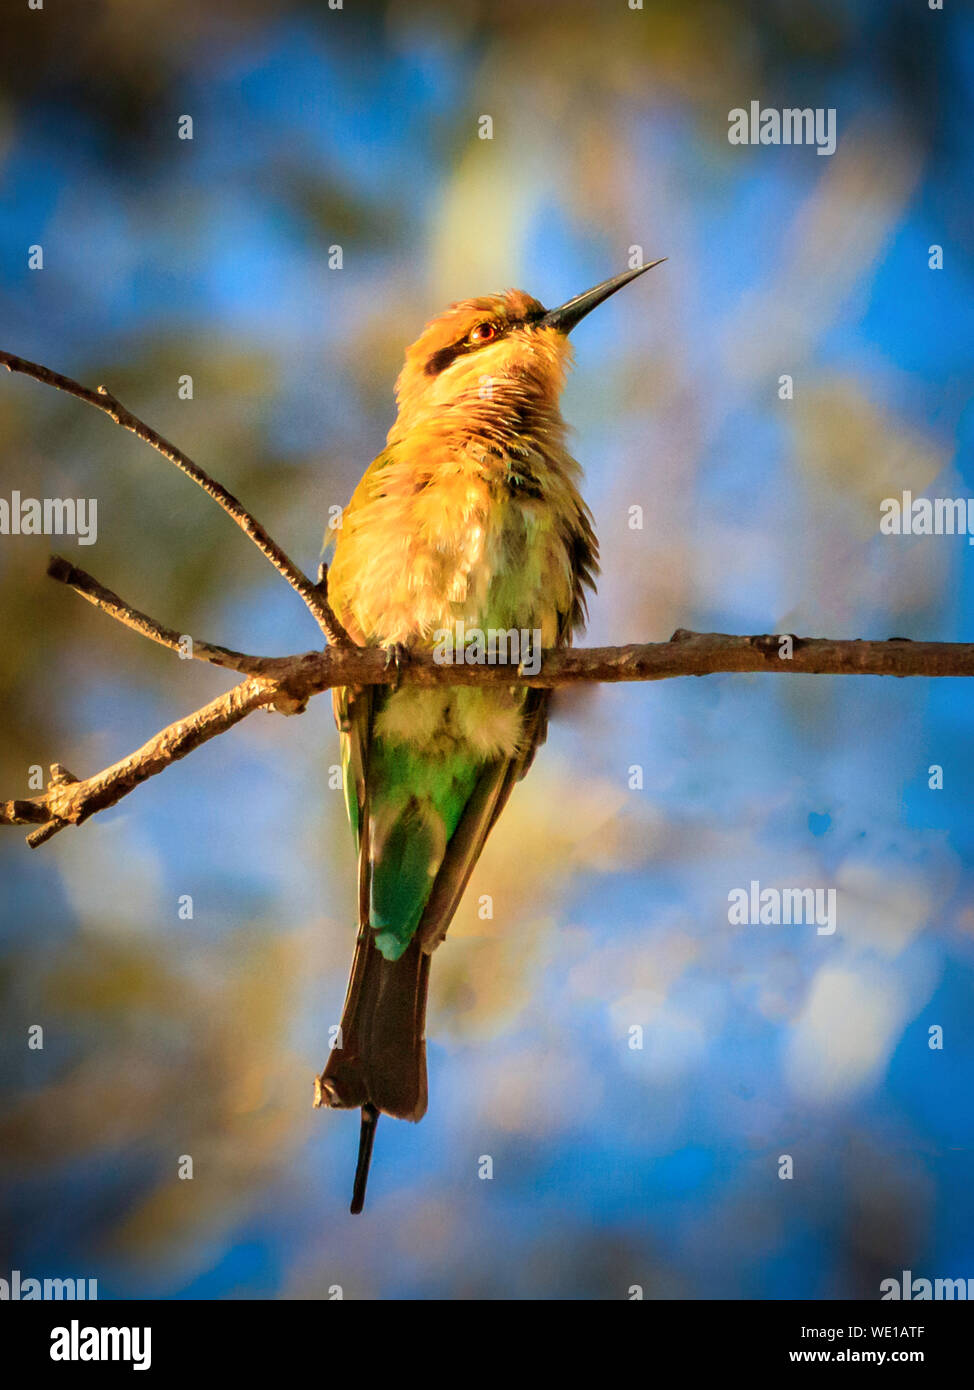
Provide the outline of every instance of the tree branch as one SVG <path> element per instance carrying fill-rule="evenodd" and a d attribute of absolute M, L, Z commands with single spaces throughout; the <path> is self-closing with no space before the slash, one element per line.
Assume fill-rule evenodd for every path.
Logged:
<path fill-rule="evenodd" d="M 76 397 L 106 414 L 117 424 L 135 434 L 192 479 L 229 515 L 302 598 L 329 642 L 336 646 L 351 646 L 352 642 L 334 613 L 326 596 L 323 573 L 319 574 L 318 583 L 313 583 L 272 538 L 259 521 L 241 505 L 238 499 L 174 445 L 124 407 L 103 385 L 93 390 L 61 374 L 0 349 L 0 365 Z"/>
<path fill-rule="evenodd" d="M 256 709 L 271 705 L 281 697 L 277 684 L 250 678 L 186 718 L 168 727 L 127 757 L 89 778 L 81 781 L 57 763 L 51 767 L 51 779 L 47 792 L 36 798 L 0 802 L 0 824 L 34 824 L 40 826 L 26 837 L 31 848 L 38 846 L 67 826 L 80 824 L 90 816 L 113 805 L 137 786 L 217 735 L 226 731 Z"/>
<path fill-rule="evenodd" d="M 521 673 L 516 666 L 440 664 L 428 650 L 407 653 L 399 670 L 390 665 L 386 652 L 379 648 L 333 649 L 275 658 L 253 657 L 200 643 L 194 646 L 203 660 L 260 671 L 187 718 L 161 731 L 141 748 L 93 777 L 80 781 L 55 764 L 49 789 L 39 797 L 0 802 L 0 824 L 35 825 L 27 841 L 34 848 L 68 825 L 76 825 L 119 801 L 139 784 L 262 707 L 288 714 L 301 712 L 310 698 L 334 686 L 395 684 L 560 687 L 595 682 L 618 683 L 732 672 L 804 674 L 974 677 L 974 644 L 914 642 L 899 638 L 877 641 L 790 638 L 794 655 L 781 660 L 781 637 L 691 633 L 681 628 L 668 642 L 589 649 L 554 649 L 543 654 L 538 674 Z M 67 566 L 61 578 L 120 621 L 169 647 L 177 636 L 129 607 L 82 572 Z"/>
<path fill-rule="evenodd" d="M 384 648 L 355 646 L 283 657 L 257 657 L 191 638 L 190 656 L 243 674 L 266 677 L 288 691 L 290 696 L 305 700 L 333 686 L 410 683 L 420 685 L 521 685 L 548 688 L 588 682 L 614 683 L 720 673 L 770 671 L 786 674 L 974 676 L 974 644 L 917 642 L 902 637 L 876 641 L 798 637 L 790 634 L 742 636 L 702 634 L 679 628 L 667 642 L 603 648 L 558 648 L 542 653 L 540 663 L 531 662 L 529 672 L 506 659 L 503 643 L 496 663 L 451 664 L 438 661 L 433 651 L 404 652 L 396 669 Z M 59 556 L 50 556 L 47 573 L 132 630 L 185 656 L 187 634 L 180 634 L 126 603 L 85 571 Z"/>
<path fill-rule="evenodd" d="M 47 790 L 39 796 L 0 802 L 0 824 L 34 825 L 26 840 L 34 848 L 65 828 L 117 803 L 134 788 L 261 707 L 285 714 L 301 713 L 310 698 L 332 687 L 395 684 L 554 688 L 585 683 L 644 681 L 727 672 L 802 674 L 974 677 L 974 644 L 919 642 L 897 637 L 882 641 L 804 638 L 787 635 L 738 636 L 677 630 L 668 642 L 589 649 L 558 648 L 538 654 L 503 650 L 471 664 L 451 662 L 433 649 L 404 651 L 393 664 L 382 647 L 356 647 L 333 613 L 325 595 L 325 568 L 314 585 L 239 502 L 186 456 L 120 405 L 102 386 L 95 392 L 49 369 L 0 351 L 0 364 L 64 391 L 98 408 L 146 442 L 197 482 L 239 525 L 304 600 L 332 645 L 325 650 L 281 657 L 256 657 L 196 640 L 186 649 L 185 637 L 134 608 L 82 570 L 61 557 L 51 557 L 48 574 L 127 627 L 168 648 L 246 675 L 243 681 L 196 712 L 161 731 L 129 756 L 82 781 L 55 762 Z"/>
<path fill-rule="evenodd" d="M 185 659 L 197 659 L 245 674 L 258 675 L 262 673 L 267 659 L 253 657 L 176 632 L 129 605 L 111 590 L 102 585 L 92 576 L 63 557 L 52 555 L 48 561 L 47 576 L 66 585 L 95 606 L 125 626 L 154 642 L 178 653 Z"/>

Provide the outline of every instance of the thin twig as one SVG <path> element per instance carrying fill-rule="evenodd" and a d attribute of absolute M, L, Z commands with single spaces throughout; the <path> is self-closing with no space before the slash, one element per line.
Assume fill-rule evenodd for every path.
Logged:
<path fill-rule="evenodd" d="M 276 683 L 249 678 L 194 713 L 161 731 L 136 751 L 90 778 L 80 780 L 56 765 L 49 788 L 41 797 L 0 803 L 0 824 L 42 824 L 26 838 L 29 845 L 36 847 L 67 826 L 80 824 L 90 816 L 113 805 L 137 786 L 214 737 L 226 731 L 255 710 L 269 706 L 280 700 L 281 693 Z"/>
<path fill-rule="evenodd" d="M 881 641 L 790 637 L 794 654 L 784 660 L 778 655 L 782 638 L 776 635 L 739 636 L 678 630 L 668 642 L 597 648 L 559 648 L 541 652 L 539 662 L 531 662 L 527 670 L 514 664 L 454 664 L 440 661 L 431 649 L 402 652 L 398 670 L 382 647 L 330 649 L 284 657 L 242 658 L 264 677 L 280 683 L 292 698 L 309 698 L 331 687 L 410 684 L 428 688 L 445 685 L 507 688 L 514 686 L 553 688 L 590 683 L 640 682 L 686 676 L 733 673 L 959 677 L 974 677 L 974 644 L 916 642 L 900 638 Z"/>
<path fill-rule="evenodd" d="M 99 409 L 116 423 L 148 444 L 198 484 L 229 515 L 302 598 L 330 643 L 336 646 L 350 646 L 352 642 L 329 604 L 323 585 L 313 583 L 272 538 L 259 521 L 221 484 L 212 478 L 183 452 L 127 409 L 103 385 L 93 390 L 64 375 L 0 349 L 0 365 L 69 394 Z"/>
<path fill-rule="evenodd" d="M 974 644 L 917 642 L 900 638 L 877 641 L 802 638 L 789 634 L 742 636 L 695 633 L 679 628 L 667 643 L 652 643 L 610 648 L 558 648 L 540 654 L 540 660 L 527 662 L 528 654 L 520 650 L 513 654 L 501 644 L 493 662 L 481 658 L 468 664 L 444 663 L 432 650 L 401 653 L 397 672 L 384 648 L 353 647 L 281 657 L 257 657 L 191 638 L 191 654 L 201 660 L 244 674 L 264 676 L 309 697 L 333 686 L 391 684 L 400 680 L 423 686 L 444 684 L 509 686 L 515 684 L 548 688 L 586 682 L 614 683 L 726 672 L 771 671 L 786 674 L 845 674 L 957 676 L 974 676 Z M 129 605 L 85 571 L 59 556 L 51 556 L 47 573 L 126 626 L 172 651 L 185 652 L 187 638 Z"/>
<path fill-rule="evenodd" d="M 691 633 L 680 629 L 669 641 L 616 648 L 558 649 L 543 654 L 538 674 L 530 675 L 510 666 L 440 664 L 429 651 L 412 652 L 397 671 L 380 648 L 331 649 L 277 658 L 233 657 L 260 666 L 261 675 L 249 678 L 195 713 L 159 733 L 143 747 L 106 770 L 80 782 L 56 764 L 50 788 L 39 797 L 0 802 L 0 824 L 34 825 L 27 842 L 35 847 L 70 824 L 78 824 L 116 802 L 147 779 L 259 708 L 274 708 L 285 714 L 300 712 L 310 698 L 333 686 L 395 684 L 559 687 L 594 682 L 632 682 L 729 672 L 956 677 L 974 677 L 974 644 L 914 642 L 899 638 L 877 641 L 790 638 L 792 657 L 781 660 L 782 637 Z M 155 641 L 163 630 L 150 619 L 147 634 Z"/>
<path fill-rule="evenodd" d="M 90 603 L 125 626 L 154 642 L 178 653 L 185 659 L 196 659 L 244 674 L 263 675 L 267 659 L 249 656 L 170 629 L 127 603 L 85 571 L 61 556 L 51 555 L 46 575 L 71 588 Z"/>

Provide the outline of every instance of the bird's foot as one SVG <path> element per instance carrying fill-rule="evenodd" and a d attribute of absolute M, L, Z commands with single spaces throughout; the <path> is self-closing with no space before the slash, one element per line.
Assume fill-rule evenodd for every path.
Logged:
<path fill-rule="evenodd" d="M 390 689 L 394 692 L 400 688 L 402 671 L 403 666 L 409 661 L 409 651 L 407 645 L 400 642 L 388 644 L 384 649 L 386 656 L 385 664 L 386 670 L 394 667 L 395 677 Z"/>

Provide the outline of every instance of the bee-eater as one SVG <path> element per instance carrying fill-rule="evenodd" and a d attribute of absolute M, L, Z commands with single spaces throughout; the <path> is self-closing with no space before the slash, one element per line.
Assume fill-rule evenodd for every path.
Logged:
<path fill-rule="evenodd" d="M 569 644 L 585 619 L 585 590 L 594 586 L 598 555 L 591 515 L 578 490 L 579 467 L 567 452 L 559 400 L 571 354 L 567 336 L 586 314 L 658 261 L 629 270 L 549 311 L 522 290 L 461 301 L 430 322 L 408 351 L 396 387 L 398 414 L 384 449 L 367 470 L 343 514 L 328 578 L 328 597 L 350 636 L 359 644 L 380 645 L 397 654 L 432 643 L 435 634 L 467 628 L 539 632 L 543 648 Z M 334 692 L 348 814 L 358 850 L 358 934 L 340 1031 L 316 1089 L 316 1105 L 362 1109 L 360 1143 L 351 1212 L 361 1211 L 378 1113 L 419 1121 L 427 1109 L 425 1014 L 431 953 L 444 938 L 487 836 L 545 736 L 549 691 L 524 687 L 411 687 L 341 688 Z"/>

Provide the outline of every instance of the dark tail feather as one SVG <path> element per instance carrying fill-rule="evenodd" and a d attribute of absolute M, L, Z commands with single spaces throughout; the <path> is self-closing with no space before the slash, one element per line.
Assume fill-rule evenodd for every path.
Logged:
<path fill-rule="evenodd" d="M 380 1112 L 371 1103 L 362 1106 L 359 1149 L 355 1175 L 350 1213 L 358 1214 L 363 1210 L 375 1132 Z"/>
<path fill-rule="evenodd" d="M 418 940 L 413 941 L 399 960 L 390 963 L 376 948 L 372 931 L 367 928 L 359 933 L 341 1024 L 341 1045 L 334 1049 L 316 1085 L 316 1104 L 339 1108 L 363 1107 L 363 1121 L 352 1211 L 361 1211 L 374 1132 L 379 1112 L 414 1121 L 421 1119 L 427 1109 L 427 1080 L 425 1050 L 425 1019 L 430 957 L 421 951 Z"/>

